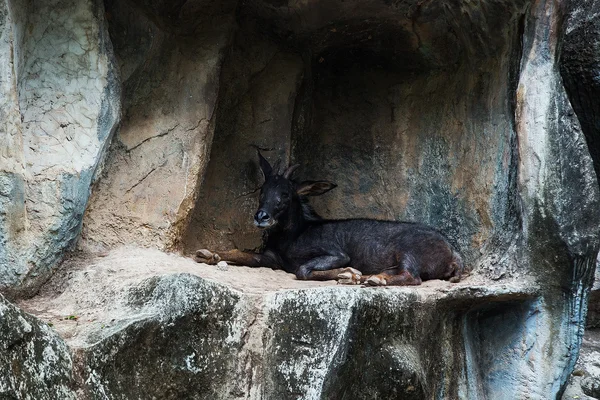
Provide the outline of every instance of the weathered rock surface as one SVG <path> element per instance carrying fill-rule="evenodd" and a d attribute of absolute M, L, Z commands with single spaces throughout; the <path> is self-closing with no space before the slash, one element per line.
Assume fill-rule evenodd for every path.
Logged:
<path fill-rule="evenodd" d="M 580 122 L 594 165 L 596 176 L 600 176 L 600 105 L 600 41 L 600 2 L 584 0 L 571 3 L 572 9 L 566 22 L 566 29 L 563 48 L 560 61 L 560 70 L 569 99 Z M 590 300 L 588 318 L 588 326 L 596 327 L 600 326 L 600 262 L 598 261 L 595 276 L 595 281 Z"/>
<path fill-rule="evenodd" d="M 43 282 L 51 276 L 53 268 L 78 237 L 92 182 L 102 164 L 105 152 L 120 115 L 120 86 L 104 16 L 103 4 L 99 1 L 54 0 L 50 1 L 0 1 L 2 62 L 0 68 L 1 79 L 0 112 L 3 121 L 0 172 L 0 287 L 7 293 L 32 295 Z"/>
<path fill-rule="evenodd" d="M 596 175 L 600 176 L 600 81 L 598 77 L 600 70 L 600 3 L 592 0 L 583 0 L 570 2 L 571 9 L 566 25 L 566 29 L 560 63 L 561 74 L 570 100 L 581 124 L 582 129 L 585 135 L 594 164 Z"/>
<path fill-rule="evenodd" d="M 110 17 L 109 30 L 121 72 L 123 91 L 123 119 L 110 151 L 104 177 L 95 188 L 84 220 L 81 247 L 95 250 L 109 248 L 114 245 L 135 244 L 163 249 L 177 247 L 189 219 L 189 213 L 193 208 L 211 148 L 222 60 L 233 31 L 235 1 L 214 2 L 202 0 L 182 2 L 171 5 L 159 3 L 128 1 L 106 1 L 106 11 Z"/>
<path fill-rule="evenodd" d="M 68 348 L 64 341 L 50 326 L 34 317 L 23 312 L 0 295 L 0 398 L 5 399 L 41 400 L 64 399 L 76 399 L 75 394 L 71 387 L 72 379 L 72 359 Z"/>

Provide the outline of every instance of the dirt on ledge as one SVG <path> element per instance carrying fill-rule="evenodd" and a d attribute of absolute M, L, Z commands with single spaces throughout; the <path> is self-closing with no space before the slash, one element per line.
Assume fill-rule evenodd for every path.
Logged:
<path fill-rule="evenodd" d="M 75 344 L 92 330 L 108 328 L 114 323 L 129 318 L 128 311 L 120 306 L 128 297 L 132 288 L 142 286 L 144 281 L 168 275 L 191 274 L 228 287 L 233 290 L 254 297 L 285 290 L 315 289 L 336 286 L 338 282 L 299 281 L 292 275 L 280 270 L 229 265 L 225 268 L 197 263 L 189 258 L 150 249 L 122 247 L 103 254 L 76 253 L 64 263 L 58 271 L 36 296 L 18 303 L 20 307 L 50 324 L 65 339 Z M 523 293 L 523 286 L 507 283 L 490 286 L 485 284 L 483 278 L 474 275 L 457 284 L 437 280 L 427 281 L 418 287 L 399 287 L 373 288 L 357 286 L 342 286 L 354 290 L 377 290 L 414 291 L 425 301 L 445 296 L 464 297 L 495 297 Z"/>

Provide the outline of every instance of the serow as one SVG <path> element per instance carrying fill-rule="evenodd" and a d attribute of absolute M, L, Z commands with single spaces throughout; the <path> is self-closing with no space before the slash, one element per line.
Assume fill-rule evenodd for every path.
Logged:
<path fill-rule="evenodd" d="M 419 223 L 363 219 L 328 220 L 320 217 L 308 203 L 308 197 L 322 195 L 337 186 L 329 181 L 307 181 L 297 182 L 291 178 L 298 165 L 292 165 L 282 173 L 277 173 L 258 150 L 259 163 L 265 180 L 261 188 L 258 209 L 254 217 L 254 224 L 264 231 L 262 249 L 259 253 L 235 250 L 213 252 L 206 249 L 196 251 L 195 261 L 213 264 L 223 260 L 233 264 L 282 269 L 303 280 L 335 280 L 344 284 L 365 284 L 374 286 L 395 285 L 420 285 L 424 280 L 441 279 L 458 282 L 464 274 L 464 264 L 460 255 L 441 233 L 430 227 Z"/>

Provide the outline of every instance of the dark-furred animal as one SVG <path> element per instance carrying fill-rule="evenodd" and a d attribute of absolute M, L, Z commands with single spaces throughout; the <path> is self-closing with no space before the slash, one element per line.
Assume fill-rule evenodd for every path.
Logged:
<path fill-rule="evenodd" d="M 254 217 L 255 226 L 266 230 L 263 240 L 263 247 L 260 253 L 246 252 L 238 250 L 215 252 L 204 249 L 196 251 L 196 261 L 214 264 L 221 260 L 240 265 L 277 268 L 295 274 L 298 279 L 321 280 L 336 280 L 347 284 L 365 283 L 371 285 L 419 285 L 423 280 L 440 279 L 458 281 L 464 271 L 464 264 L 459 254 L 442 234 L 428 226 L 418 223 L 361 219 L 330 220 L 321 218 L 308 203 L 307 196 L 322 195 L 337 186 L 329 181 L 310 181 L 296 182 L 290 178 L 298 165 L 290 166 L 281 174 L 274 171 L 266 159 L 258 152 L 259 162 L 265 181 L 261 188 L 258 209 Z"/>

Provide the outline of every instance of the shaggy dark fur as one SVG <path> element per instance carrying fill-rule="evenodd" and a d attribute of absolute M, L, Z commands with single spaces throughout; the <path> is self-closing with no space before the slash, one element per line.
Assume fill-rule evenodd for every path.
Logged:
<path fill-rule="evenodd" d="M 272 168 L 259 152 L 260 165 L 265 178 L 261 191 L 258 210 L 255 216 L 255 226 L 266 229 L 262 253 L 248 253 L 235 250 L 216 254 L 206 250 L 198 250 L 197 261 L 214 263 L 221 259 L 251 266 L 265 266 L 283 269 L 296 275 L 298 279 L 337 279 L 345 283 L 355 283 L 366 282 L 373 285 L 419 285 L 422 280 L 435 279 L 459 280 L 464 270 L 463 261 L 444 236 L 430 227 L 416 223 L 363 219 L 329 220 L 323 219 L 310 207 L 306 196 L 320 195 L 334 188 L 335 184 L 325 181 L 306 181 L 298 183 L 292 180 L 291 176 L 297 165 L 289 167 L 283 174 L 273 173 Z"/>

